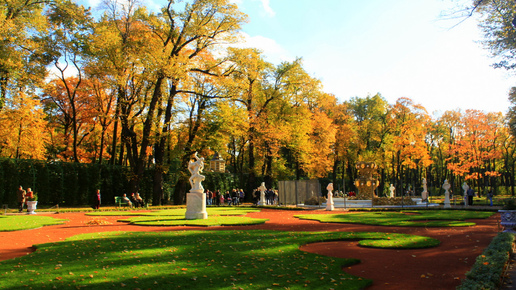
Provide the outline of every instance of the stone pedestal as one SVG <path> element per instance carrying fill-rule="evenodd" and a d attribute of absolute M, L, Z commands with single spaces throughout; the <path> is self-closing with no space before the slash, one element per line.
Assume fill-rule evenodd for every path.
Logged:
<path fill-rule="evenodd" d="M 334 210 L 334 206 L 333 195 L 331 191 L 330 192 L 329 190 L 328 195 L 326 206 L 326 210 L 328 211 L 332 211 Z"/>
<path fill-rule="evenodd" d="M 208 215 L 206 209 L 206 195 L 201 188 L 196 190 L 192 189 L 187 194 L 187 210 L 184 218 L 188 220 L 193 219 L 207 219 Z"/>
<path fill-rule="evenodd" d="M 499 210 L 501 220 L 500 224 L 504 227 L 504 232 L 516 233 L 516 231 L 513 230 L 516 226 L 516 211 L 514 210 Z"/>

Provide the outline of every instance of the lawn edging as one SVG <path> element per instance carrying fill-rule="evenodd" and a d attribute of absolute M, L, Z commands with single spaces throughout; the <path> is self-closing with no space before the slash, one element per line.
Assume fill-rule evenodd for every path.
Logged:
<path fill-rule="evenodd" d="M 513 252 L 512 247 L 515 239 L 515 235 L 507 232 L 502 232 L 497 235 L 488 246 L 476 260 L 470 271 L 466 272 L 466 279 L 455 289 L 458 290 L 487 289 L 498 289 L 500 285 L 501 277 L 505 266 Z"/>

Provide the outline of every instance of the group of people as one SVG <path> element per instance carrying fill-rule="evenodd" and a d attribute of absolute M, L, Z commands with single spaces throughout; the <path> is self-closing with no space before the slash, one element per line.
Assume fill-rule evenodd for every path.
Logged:
<path fill-rule="evenodd" d="M 123 194 L 122 199 L 132 208 L 133 206 L 137 208 L 141 206 L 143 208 L 145 204 L 139 193 L 132 193 L 130 197 L 127 197 L 127 194 Z M 99 210 L 101 202 L 101 197 L 100 190 L 98 188 L 96 191 L 94 208 Z"/>
<path fill-rule="evenodd" d="M 206 190 L 206 205 L 212 205 L 223 206 L 227 204 L 228 206 L 235 205 L 240 205 L 244 199 L 245 195 L 243 189 L 234 189 L 230 192 L 229 190 L 222 194 L 219 190 L 214 191 Z"/>
<path fill-rule="evenodd" d="M 133 206 L 137 208 L 140 207 L 144 208 L 144 202 L 139 193 L 137 191 L 136 195 L 135 193 L 131 193 L 131 195 L 129 199 L 126 194 L 123 194 L 123 195 L 122 199 L 129 204 L 129 205 L 132 209 Z"/>
<path fill-rule="evenodd" d="M 26 190 L 25 191 L 21 185 L 20 185 L 18 190 L 17 193 L 17 199 L 19 206 L 19 211 L 20 213 L 23 212 L 24 205 L 26 205 L 28 200 L 34 197 L 34 193 L 32 192 L 31 188 L 29 188 Z M 29 212 L 28 208 L 27 211 L 28 212 Z"/>
<path fill-rule="evenodd" d="M 274 205 L 278 204 L 278 194 L 277 190 L 269 189 L 265 189 L 264 196 L 265 194 L 265 204 L 262 205 Z M 258 187 L 255 191 L 254 195 L 255 197 L 255 204 L 259 204 L 261 195 L 261 189 L 259 188 Z"/>

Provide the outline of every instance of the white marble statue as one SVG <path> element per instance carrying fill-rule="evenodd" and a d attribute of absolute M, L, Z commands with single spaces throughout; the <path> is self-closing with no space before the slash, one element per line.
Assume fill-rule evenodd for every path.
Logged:
<path fill-rule="evenodd" d="M 264 182 L 262 182 L 261 186 L 258 188 L 260 192 L 260 198 L 259 205 L 266 205 L 265 192 L 267 189 Z"/>
<path fill-rule="evenodd" d="M 195 156 L 196 161 L 190 161 L 188 165 L 188 169 L 192 175 L 189 179 L 192 188 L 190 190 L 187 194 L 187 209 L 185 215 L 185 219 L 191 220 L 192 219 L 207 219 L 208 215 L 206 209 L 206 194 L 201 183 L 201 182 L 205 180 L 205 176 L 201 175 L 204 167 L 204 158 L 198 156 L 196 151 Z"/>
<path fill-rule="evenodd" d="M 449 190 L 451 186 L 448 181 L 449 180 L 445 180 L 445 181 L 443 185 L 443 189 L 445 189 L 445 195 L 444 208 L 451 208 L 450 201 L 450 194 Z"/>
<path fill-rule="evenodd" d="M 423 184 L 422 200 L 426 200 L 428 199 L 428 195 L 427 182 L 426 178 L 423 178 L 422 184 Z"/>
<path fill-rule="evenodd" d="M 202 186 L 201 182 L 205 180 L 205 176 L 204 176 L 199 173 L 202 173 L 204 168 L 204 158 L 199 158 L 196 151 L 194 156 L 196 160 L 197 161 L 190 161 L 188 165 L 188 169 L 192 175 L 189 179 L 191 186 L 193 190 L 204 190 L 203 186 Z"/>
<path fill-rule="evenodd" d="M 464 191 L 464 205 L 467 206 L 468 206 L 468 197 L 467 193 L 470 187 L 469 186 L 465 181 L 462 186 L 462 188 Z"/>
<path fill-rule="evenodd" d="M 328 196 L 326 204 L 326 210 L 329 211 L 333 211 L 334 209 L 333 193 L 332 192 L 334 188 L 333 187 L 333 183 L 329 183 L 326 189 L 328 190 Z"/>
<path fill-rule="evenodd" d="M 391 185 L 390 183 L 390 189 L 389 187 L 390 193 L 390 198 L 394 198 L 395 196 L 395 188 L 392 183 Z"/>

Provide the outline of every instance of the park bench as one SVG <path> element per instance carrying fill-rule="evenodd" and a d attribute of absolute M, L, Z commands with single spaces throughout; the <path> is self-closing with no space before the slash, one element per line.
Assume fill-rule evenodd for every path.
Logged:
<path fill-rule="evenodd" d="M 115 198 L 115 204 L 119 207 L 123 206 L 121 205 L 126 205 L 130 206 L 130 204 L 126 201 L 122 198 L 124 197 L 118 196 L 113 197 Z"/>

